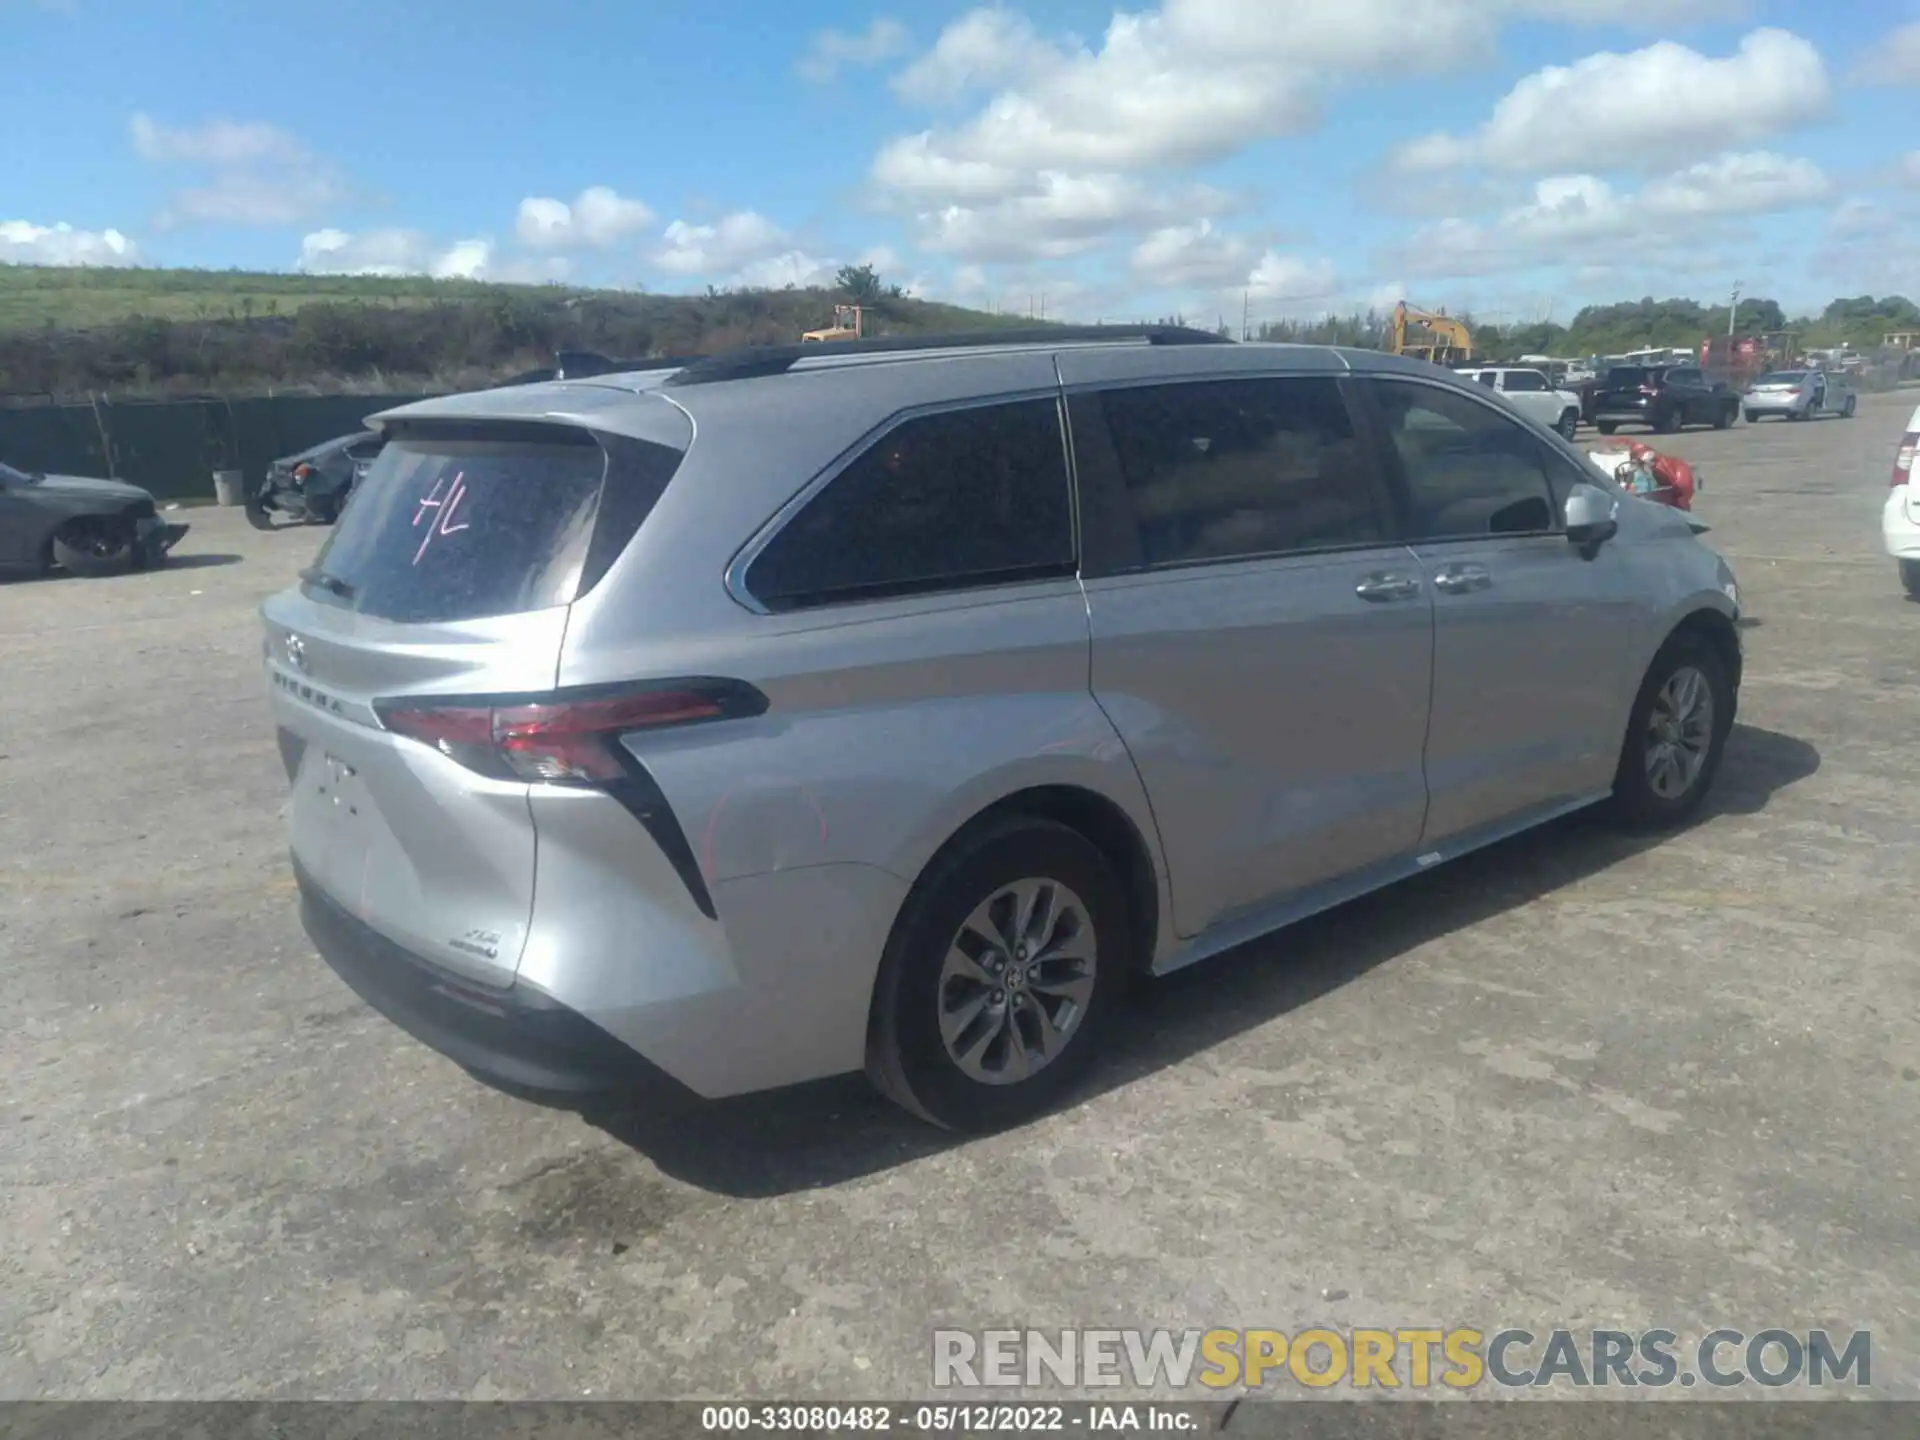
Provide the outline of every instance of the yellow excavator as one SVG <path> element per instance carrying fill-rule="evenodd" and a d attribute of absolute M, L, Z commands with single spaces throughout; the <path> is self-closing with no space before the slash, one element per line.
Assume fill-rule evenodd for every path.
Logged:
<path fill-rule="evenodd" d="M 1385 348 L 1389 353 L 1405 355 L 1448 367 L 1464 366 L 1472 363 L 1474 358 L 1471 332 L 1465 324 L 1440 312 L 1419 310 L 1402 301 L 1396 305 Z"/>
<path fill-rule="evenodd" d="M 864 339 L 864 313 L 862 307 L 855 305 L 836 305 L 833 326 L 806 332 L 801 336 L 802 343 L 820 343 Z"/>

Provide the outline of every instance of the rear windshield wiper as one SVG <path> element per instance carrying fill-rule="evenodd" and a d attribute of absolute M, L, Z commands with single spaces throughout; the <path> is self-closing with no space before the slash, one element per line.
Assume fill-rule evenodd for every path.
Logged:
<path fill-rule="evenodd" d="M 316 567 L 310 567 L 300 572 L 299 577 L 302 581 L 316 586 L 345 600 L 351 600 L 355 593 L 355 588 L 351 583 L 332 575 Z"/>

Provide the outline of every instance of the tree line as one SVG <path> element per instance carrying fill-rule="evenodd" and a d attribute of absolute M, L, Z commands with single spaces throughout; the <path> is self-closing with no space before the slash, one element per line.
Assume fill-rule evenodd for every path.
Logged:
<path fill-rule="evenodd" d="M 1487 325 L 1465 311 L 1456 316 L 1472 330 L 1479 354 L 1489 360 L 1512 359 L 1527 353 L 1570 358 L 1624 353 L 1644 348 L 1696 346 L 1708 336 L 1726 334 L 1730 309 L 1685 299 L 1647 299 L 1584 307 L 1565 325 L 1547 321 L 1506 325 Z M 1800 348 L 1854 347 L 1871 354 L 1889 333 L 1920 331 L 1920 307 L 1902 295 L 1837 298 L 1818 315 L 1789 317 L 1777 301 L 1763 298 L 1742 299 L 1732 317 L 1735 333 L 1793 332 Z M 1378 309 L 1312 320 L 1274 322 L 1260 326 L 1257 339 L 1380 348 L 1391 323 L 1391 315 Z"/>
<path fill-rule="evenodd" d="M 306 298 L 295 276 L 230 276 L 207 272 L 115 272 L 109 276 L 0 266 L 0 311 L 35 288 L 90 297 L 94 314 L 110 310 L 105 290 L 123 287 L 112 303 L 136 307 L 191 295 L 192 314 L 132 313 L 77 327 L 43 317 L 37 325 L 0 328 L 0 393 L 72 399 L 100 391 L 122 396 L 475 388 L 548 365 L 563 350 L 585 350 L 625 358 L 710 354 L 746 345 L 792 343 L 805 331 L 832 324 L 835 304 L 860 304 L 869 334 L 941 333 L 1031 323 L 1021 319 L 914 299 L 866 265 L 843 267 L 829 286 L 726 290 L 679 296 L 395 278 L 314 280 L 328 299 Z M 1727 329 L 1727 306 L 1648 298 L 1579 310 L 1569 324 L 1486 325 L 1463 313 L 1484 358 L 1618 353 L 1643 347 L 1691 345 Z M 1920 306 L 1898 296 L 1837 298 L 1818 315 L 1789 318 L 1775 300 L 1742 299 L 1733 323 L 1741 333 L 1793 330 L 1801 347 L 1850 344 L 1869 350 L 1889 331 L 1920 330 Z M 1260 325 L 1258 339 L 1380 347 L 1392 317 L 1373 310 Z"/>

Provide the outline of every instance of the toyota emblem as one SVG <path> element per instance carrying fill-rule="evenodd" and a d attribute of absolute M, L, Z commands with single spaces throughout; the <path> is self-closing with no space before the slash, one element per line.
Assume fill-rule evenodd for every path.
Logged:
<path fill-rule="evenodd" d="M 300 636 L 290 633 L 285 637 L 284 652 L 287 663 L 294 669 L 304 674 L 308 669 L 306 649 L 304 642 Z"/>

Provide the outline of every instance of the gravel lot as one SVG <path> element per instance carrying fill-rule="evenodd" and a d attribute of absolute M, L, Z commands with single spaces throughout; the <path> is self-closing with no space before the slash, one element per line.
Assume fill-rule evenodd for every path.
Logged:
<path fill-rule="evenodd" d="M 898 1116 L 852 1079 L 710 1107 L 646 1098 L 622 1115 L 588 1118 L 495 1094 L 370 1013 L 314 957 L 298 928 L 278 816 L 285 789 L 263 700 L 253 608 L 309 559 L 320 532 L 256 535 L 237 511 L 198 510 L 171 569 L 124 579 L 0 584 L 0 1397 L 896 1397 L 927 1394 L 931 1326 L 1431 1324 L 1873 1329 L 1875 1389 L 1920 1396 L 1920 983 L 1915 973 L 1920 610 L 1903 599 L 1876 521 L 1910 395 L 1867 397 L 1857 420 L 1691 432 L 1674 443 L 1707 477 L 1700 510 L 1743 582 L 1750 657 L 1741 718 L 1709 819 L 1650 847 L 1576 817 L 1150 989 L 1099 1089 L 1074 1110 L 1002 1138 L 957 1145 Z"/>

